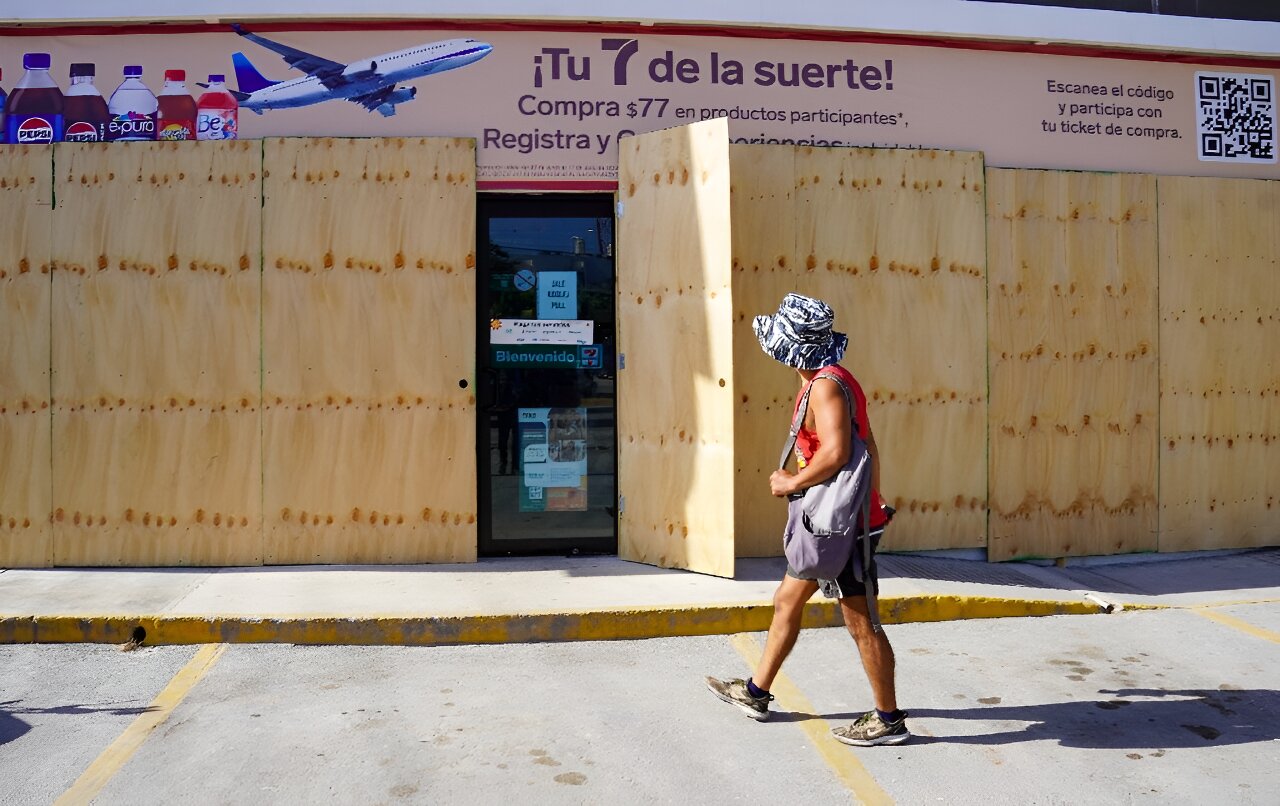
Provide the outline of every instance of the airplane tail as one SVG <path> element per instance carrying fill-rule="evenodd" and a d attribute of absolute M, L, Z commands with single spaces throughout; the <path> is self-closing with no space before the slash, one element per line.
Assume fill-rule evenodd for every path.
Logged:
<path fill-rule="evenodd" d="M 236 52 L 232 55 L 232 59 L 237 81 L 239 93 L 247 95 L 278 83 L 264 78 L 242 52 Z"/>

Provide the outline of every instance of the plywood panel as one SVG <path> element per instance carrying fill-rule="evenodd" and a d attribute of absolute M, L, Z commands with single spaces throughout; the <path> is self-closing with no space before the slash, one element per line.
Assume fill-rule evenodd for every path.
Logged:
<path fill-rule="evenodd" d="M 751 326 L 754 315 L 774 313 L 783 295 L 795 289 L 796 249 L 795 151 L 792 147 L 734 145 L 730 146 L 733 288 L 733 323 L 735 434 L 735 545 L 737 556 L 781 556 L 781 538 L 786 519 L 785 500 L 771 496 L 767 479 L 775 468 L 787 431 L 798 384 L 797 374 L 763 354 Z"/>
<path fill-rule="evenodd" d="M 257 564 L 261 561 L 259 328 L 261 151 L 257 142 L 194 143 L 65 144 L 58 146 L 55 182 L 53 309 L 53 466 L 55 562 L 62 565 L 206 565 Z"/>
<path fill-rule="evenodd" d="M 826 300 L 836 311 L 836 329 L 849 333 L 850 347 L 843 364 L 857 377 L 869 399 L 869 415 L 882 457 L 882 493 L 899 513 L 883 544 L 888 549 L 933 549 L 982 546 L 986 535 L 986 460 L 985 237 L 983 158 L 977 153 L 913 150 L 826 149 L 796 148 L 796 239 L 799 264 L 792 269 L 793 290 Z"/>
<path fill-rule="evenodd" d="M 51 188 L 52 146 L 6 146 L 0 149 L 0 294 L 0 568 L 49 566 L 52 562 L 49 381 Z"/>
<path fill-rule="evenodd" d="M 1159 182 L 1160 244 L 1160 446 L 1161 551 L 1280 545 L 1280 181 L 1161 178 Z"/>
<path fill-rule="evenodd" d="M 619 199 L 623 206 L 619 227 L 618 302 L 618 344 L 626 363 L 618 375 L 619 490 L 625 502 L 619 516 L 619 554 L 625 559 L 731 577 L 734 569 L 734 410 L 729 159 L 727 125 L 723 119 L 624 139 L 620 144 Z"/>
<path fill-rule="evenodd" d="M 264 233 L 265 279 L 264 339 L 266 563 L 377 563 L 475 560 L 477 547 L 474 370 L 475 142 L 445 139 L 322 140 L 266 141 Z"/>
<path fill-rule="evenodd" d="M 1116 174 L 988 170 L 991 403 L 991 518 L 989 556 L 993 559 L 1111 554 L 1155 550 L 1157 525 L 1157 263 L 1154 177 Z"/>

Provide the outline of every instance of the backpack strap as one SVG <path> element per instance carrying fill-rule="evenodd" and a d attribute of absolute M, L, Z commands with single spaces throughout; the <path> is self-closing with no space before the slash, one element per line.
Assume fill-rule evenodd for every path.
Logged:
<path fill-rule="evenodd" d="M 803 392 L 790 428 L 789 435 L 781 454 L 778 469 L 785 468 L 796 443 L 798 432 L 803 423 L 808 407 L 808 399 L 812 384 L 812 379 L 806 386 Z"/>
<path fill-rule="evenodd" d="M 870 515 L 871 501 L 874 490 L 870 483 L 874 460 L 868 451 L 867 457 L 868 467 L 868 489 L 863 498 L 861 509 L 862 519 L 862 580 L 866 595 L 869 619 L 875 633 L 883 632 L 878 609 L 877 590 L 878 581 L 870 572 L 873 552 L 870 528 Z"/>
<path fill-rule="evenodd" d="M 788 439 L 780 456 L 779 469 L 784 469 L 797 441 L 798 432 L 802 426 L 807 413 L 809 396 L 814 382 L 823 378 L 832 380 L 837 383 L 845 397 L 854 431 L 854 436 L 859 436 L 860 430 L 856 415 L 857 411 L 856 404 L 848 386 L 839 376 L 834 373 L 823 372 L 816 375 L 807 383 L 804 389 L 790 428 Z"/>

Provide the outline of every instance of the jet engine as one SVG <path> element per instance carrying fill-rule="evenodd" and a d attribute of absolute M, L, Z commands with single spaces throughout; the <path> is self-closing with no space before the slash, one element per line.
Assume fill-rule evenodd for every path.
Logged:
<path fill-rule="evenodd" d="M 417 87 L 402 87 L 396 89 L 389 94 L 382 104 L 377 107 L 377 111 L 385 117 L 389 117 L 394 115 L 396 105 L 414 99 L 417 91 Z"/>
<path fill-rule="evenodd" d="M 362 61 L 351 63 L 342 71 L 342 77 L 349 79 L 356 79 L 369 78 L 377 75 L 377 69 L 378 65 L 376 60 L 362 60 Z"/>

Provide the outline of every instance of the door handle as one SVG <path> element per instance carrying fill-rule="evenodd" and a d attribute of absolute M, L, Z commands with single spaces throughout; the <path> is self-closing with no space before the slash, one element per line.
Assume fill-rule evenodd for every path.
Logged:
<path fill-rule="evenodd" d="M 498 376 L 497 370 L 490 368 L 485 368 L 477 374 L 477 406 L 482 410 L 491 410 L 496 404 Z"/>

